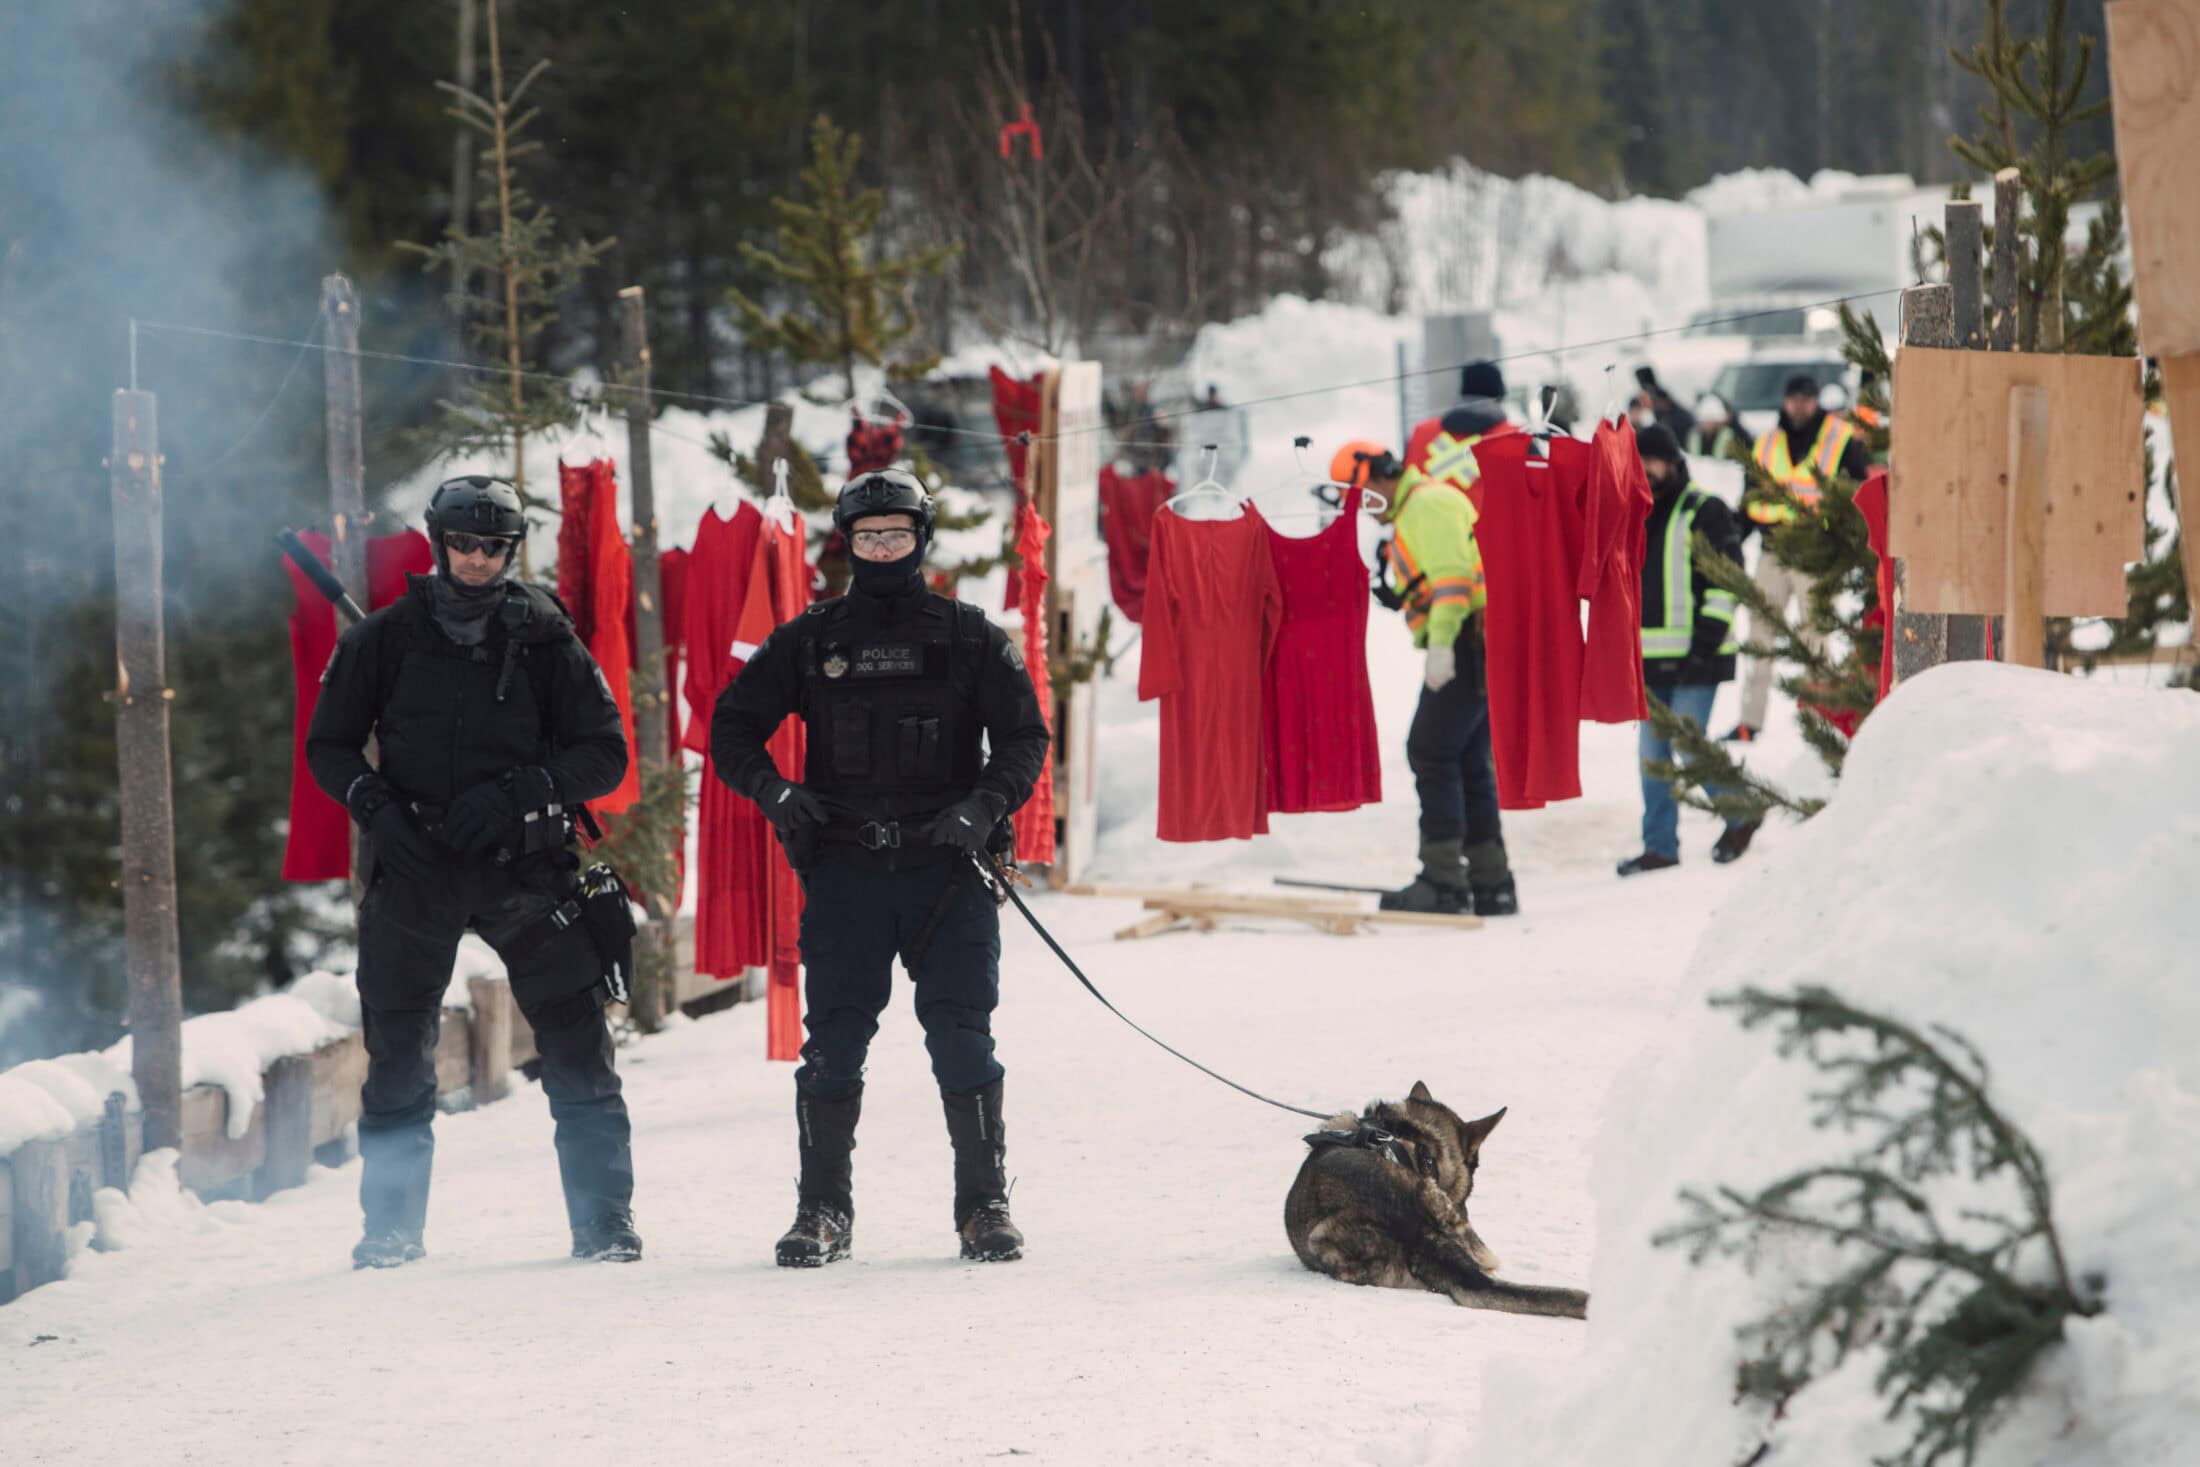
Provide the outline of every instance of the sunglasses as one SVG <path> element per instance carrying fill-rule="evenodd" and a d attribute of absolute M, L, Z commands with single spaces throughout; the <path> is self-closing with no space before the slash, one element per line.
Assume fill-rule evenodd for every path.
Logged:
<path fill-rule="evenodd" d="M 463 532 L 448 532 L 443 537 L 443 542 L 447 549 L 462 555 L 483 554 L 493 558 L 503 558 L 511 553 L 514 542 L 510 537 L 480 536 Z"/>

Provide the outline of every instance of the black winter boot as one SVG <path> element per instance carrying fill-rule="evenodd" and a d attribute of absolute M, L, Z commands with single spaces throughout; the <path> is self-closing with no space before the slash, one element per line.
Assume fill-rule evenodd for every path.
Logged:
<path fill-rule="evenodd" d="M 798 1143 L 801 1167 L 796 1220 L 776 1244 L 776 1261 L 782 1267 L 817 1267 L 847 1257 L 852 1247 L 852 1157 L 863 1089 L 859 1086 L 847 1096 L 825 1099 L 797 1092 Z"/>
<path fill-rule="evenodd" d="M 1379 899 L 1380 910 L 1444 914 L 1448 915 L 1464 913 L 1468 909 L 1469 897 L 1460 840 L 1434 841 L 1424 840 L 1420 847 L 1421 872 L 1408 887 L 1383 894 Z"/>
<path fill-rule="evenodd" d="M 631 1210 L 621 1207 L 607 1208 L 597 1217 L 572 1229 L 572 1257 L 594 1261 L 624 1262 L 640 1260 L 642 1254 L 642 1242 L 633 1225 Z"/>
<path fill-rule="evenodd" d="M 955 1186 L 954 1214 L 962 1259 L 974 1261 L 1011 1261 L 1021 1258 L 1024 1239 L 1009 1215 L 1004 1161 L 1005 1137 L 1002 1109 L 1003 1082 L 998 1080 L 976 1091 L 960 1095 L 942 1090 L 943 1107 L 954 1152 Z"/>
<path fill-rule="evenodd" d="M 421 1232 L 408 1228 L 385 1228 L 377 1230 L 370 1229 L 352 1251 L 354 1269 L 374 1268 L 379 1269 L 392 1268 L 423 1258 L 425 1253 Z"/>
<path fill-rule="evenodd" d="M 1469 848 L 1465 852 L 1466 879 L 1469 893 L 1469 910 L 1481 917 L 1518 915 L 1519 909 L 1516 887 L 1502 839 L 1494 839 Z"/>

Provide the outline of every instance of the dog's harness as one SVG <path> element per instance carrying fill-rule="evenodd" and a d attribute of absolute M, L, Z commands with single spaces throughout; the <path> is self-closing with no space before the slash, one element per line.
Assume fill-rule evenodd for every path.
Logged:
<path fill-rule="evenodd" d="M 1416 1172 L 1418 1168 L 1404 1141 L 1393 1133 L 1386 1131 L 1362 1118 L 1352 1131 L 1324 1130 L 1309 1134 L 1304 1138 L 1308 1145 L 1317 1152 L 1328 1149 L 1349 1149 L 1374 1151 L 1408 1172 Z"/>

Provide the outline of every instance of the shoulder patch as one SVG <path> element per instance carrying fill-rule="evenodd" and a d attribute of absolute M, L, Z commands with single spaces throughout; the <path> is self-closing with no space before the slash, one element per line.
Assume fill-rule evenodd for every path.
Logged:
<path fill-rule="evenodd" d="M 1026 659 L 1014 639 L 1004 636 L 1001 643 L 1001 660 L 1018 671 L 1026 671 Z"/>

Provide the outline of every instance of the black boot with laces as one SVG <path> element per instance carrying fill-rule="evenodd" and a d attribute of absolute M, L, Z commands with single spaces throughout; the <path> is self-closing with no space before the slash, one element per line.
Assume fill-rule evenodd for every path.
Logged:
<path fill-rule="evenodd" d="M 634 1227 L 630 1210 L 623 1208 L 609 1208 L 588 1222 L 572 1229 L 572 1257 L 593 1261 L 624 1262 L 640 1260 L 642 1254 L 642 1242 Z"/>
<path fill-rule="evenodd" d="M 847 1212 L 823 1202 L 805 1201 L 800 1203 L 793 1224 L 777 1242 L 775 1256 L 780 1267 L 818 1267 L 848 1257 L 852 1247 L 852 1219 Z"/>
<path fill-rule="evenodd" d="M 860 1085 L 846 1095 L 824 1098 L 797 1092 L 797 1111 L 799 1160 L 798 1209 L 794 1223 L 776 1244 L 775 1259 L 781 1267 L 817 1267 L 849 1257 L 852 1247 L 852 1157 L 863 1092 Z"/>
<path fill-rule="evenodd" d="M 1024 1239 L 1010 1217 L 1007 1199 L 1008 1185 L 1004 1167 L 1005 1137 L 1002 1109 L 1003 1083 L 997 1079 L 976 1091 L 962 1094 L 942 1090 L 943 1105 L 954 1153 L 955 1189 L 954 1214 L 962 1259 L 974 1261 L 1009 1261 L 1021 1258 Z"/>

